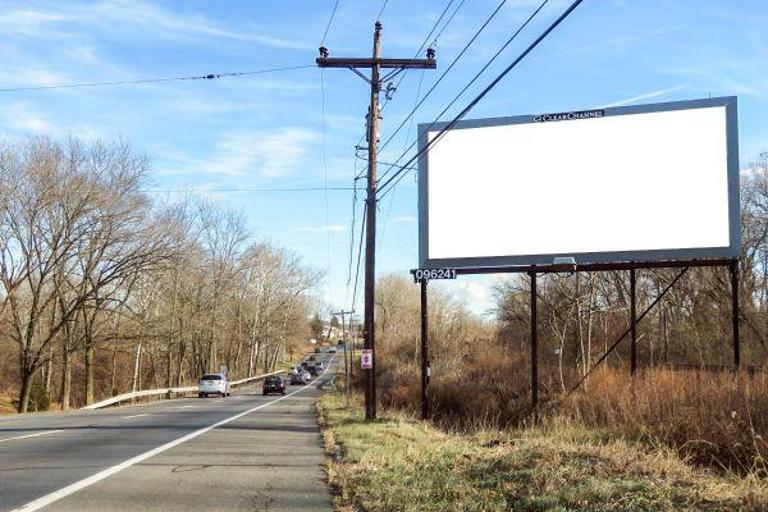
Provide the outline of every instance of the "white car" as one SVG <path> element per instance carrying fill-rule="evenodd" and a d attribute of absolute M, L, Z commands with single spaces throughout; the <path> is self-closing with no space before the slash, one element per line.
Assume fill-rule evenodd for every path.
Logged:
<path fill-rule="evenodd" d="M 202 398 L 211 395 L 218 395 L 224 397 L 231 396 L 231 386 L 225 374 L 206 374 L 200 379 L 198 389 L 198 397 Z"/>
<path fill-rule="evenodd" d="M 299 374 L 301 367 L 299 366 L 292 366 L 289 371 L 289 375 L 295 375 Z"/>

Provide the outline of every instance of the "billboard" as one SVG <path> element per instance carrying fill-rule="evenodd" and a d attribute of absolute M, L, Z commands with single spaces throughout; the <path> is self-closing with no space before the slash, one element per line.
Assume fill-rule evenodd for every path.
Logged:
<path fill-rule="evenodd" d="M 738 257 L 740 244 L 737 108 L 735 96 L 709 99 L 579 111 L 460 121 L 419 158 L 419 207 L 420 267 L 425 268 L 460 268 L 502 265 L 549 265 L 557 257 L 573 257 L 578 264 L 609 262 L 635 262 Z M 419 125 L 420 150 L 448 124 Z"/>

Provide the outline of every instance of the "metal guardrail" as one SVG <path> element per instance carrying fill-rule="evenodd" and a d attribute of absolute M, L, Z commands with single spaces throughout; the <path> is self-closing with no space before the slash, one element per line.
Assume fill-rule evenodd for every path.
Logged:
<path fill-rule="evenodd" d="M 137 398 L 151 396 L 169 395 L 191 393 L 198 391 L 198 386 L 185 386 L 187 387 L 164 388 L 138 391 L 121 394 L 90 405 L 81 408 L 80 410 L 94 410 L 110 406 L 118 403 Z M 268 376 L 274 375 L 284 372 L 281 370 L 273 372 L 230 382 L 230 386 L 238 386 L 262 379 Z"/>

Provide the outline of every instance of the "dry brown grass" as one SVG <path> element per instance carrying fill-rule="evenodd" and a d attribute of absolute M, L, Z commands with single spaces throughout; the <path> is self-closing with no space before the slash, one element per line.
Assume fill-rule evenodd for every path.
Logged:
<path fill-rule="evenodd" d="M 591 378 L 585 391 L 576 394 L 558 408 L 555 413 L 590 427 L 600 427 L 632 439 L 637 439 L 649 444 L 669 446 L 693 462 L 745 473 L 754 473 L 766 477 L 766 457 L 768 453 L 768 376 L 764 373 L 749 375 L 745 373 L 710 372 L 698 370 L 672 371 L 664 369 L 650 370 L 639 373 L 632 379 L 628 378 L 625 371 L 601 369 Z"/>
<path fill-rule="evenodd" d="M 653 448 L 667 446 L 692 463 L 764 478 L 768 476 L 768 372 L 755 374 L 686 370 L 657 369 L 640 371 L 631 379 L 626 368 L 600 368 L 590 377 L 587 387 L 562 402 L 557 402 L 560 385 L 546 383 L 554 372 L 545 367 L 542 372 L 542 402 L 551 401 L 557 405 L 545 410 L 547 418 L 604 430 L 614 439 L 622 438 L 640 441 Z M 431 409 L 434 421 L 445 430 L 471 432 L 486 428 L 513 428 L 529 422 L 530 379 L 527 369 L 529 363 L 519 356 L 499 355 L 498 351 L 477 351 L 457 369 L 435 367 L 430 387 Z M 379 376 L 380 397 L 384 406 L 410 412 L 418 411 L 420 397 L 418 369 L 414 364 L 390 363 L 383 357 Z"/>
<path fill-rule="evenodd" d="M 721 474 L 684 464 L 671 449 L 647 449 L 633 441 L 604 438 L 600 429 L 588 429 L 563 420 L 553 421 L 541 427 L 477 432 L 473 434 L 448 433 L 399 411 L 382 409 L 378 421 L 366 422 L 362 416 L 362 404 L 359 396 L 352 399 L 353 407 L 345 407 L 345 400 L 339 393 L 328 393 L 322 399 L 319 407 L 329 459 L 327 465 L 330 481 L 335 490 L 334 505 L 340 511 L 486 512 L 515 510 L 560 512 L 567 510 L 588 512 L 609 511 L 764 511 L 768 505 L 768 489 L 765 482 Z"/>

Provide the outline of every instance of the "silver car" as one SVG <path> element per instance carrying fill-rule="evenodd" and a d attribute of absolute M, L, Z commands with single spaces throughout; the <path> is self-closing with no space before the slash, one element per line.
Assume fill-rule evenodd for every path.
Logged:
<path fill-rule="evenodd" d="M 206 374 L 200 379 L 198 389 L 198 397 L 202 398 L 211 395 L 218 395 L 223 397 L 227 397 L 231 395 L 231 390 L 230 383 L 225 374 Z"/>

